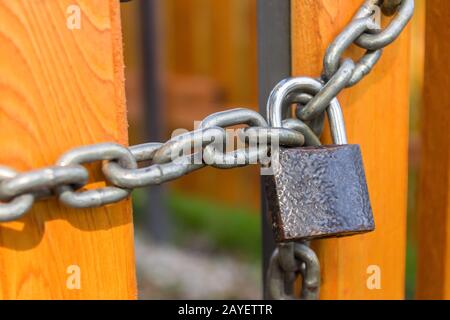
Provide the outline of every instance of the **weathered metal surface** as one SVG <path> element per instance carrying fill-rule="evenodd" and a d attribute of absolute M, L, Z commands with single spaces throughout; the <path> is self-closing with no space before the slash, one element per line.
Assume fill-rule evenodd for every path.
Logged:
<path fill-rule="evenodd" d="M 359 145 L 332 145 L 334 146 L 295 148 L 279 148 L 279 167 L 274 169 L 274 175 L 265 177 L 265 186 L 268 197 L 268 206 L 272 219 L 272 225 L 277 241 L 282 242 L 305 239 L 346 236 L 371 231 L 375 229 L 360 149 Z"/>

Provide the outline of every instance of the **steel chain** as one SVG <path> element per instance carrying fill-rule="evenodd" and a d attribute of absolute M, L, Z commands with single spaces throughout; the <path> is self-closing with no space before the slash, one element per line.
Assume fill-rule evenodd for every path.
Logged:
<path fill-rule="evenodd" d="M 285 104 L 274 102 L 267 105 L 285 106 L 296 102 L 296 119 L 269 119 L 271 123 L 301 132 L 305 138 L 305 145 L 320 145 L 320 137 L 323 126 L 324 112 L 336 97 L 343 89 L 353 86 L 363 79 L 371 71 L 382 55 L 382 49 L 394 41 L 400 34 L 412 17 L 414 10 L 414 0 L 367 0 L 360 8 L 352 20 L 329 46 L 324 57 L 322 77 L 318 80 L 301 78 L 287 79 L 281 82 L 275 89 L 274 99 L 287 96 Z M 318 299 L 320 283 L 320 265 L 316 255 L 307 243 L 292 243 L 279 244 L 276 248 L 270 261 L 267 277 L 267 282 L 269 298 L 276 299 L 296 299 L 293 290 L 293 285 L 298 276 L 302 276 L 301 299 Z M 373 18 L 376 9 L 380 9 L 385 15 L 398 14 L 383 31 Z M 351 44 L 355 44 L 367 50 L 357 62 L 342 56 Z M 290 113 L 279 110 L 274 114 L 281 115 Z"/>
<path fill-rule="evenodd" d="M 323 63 L 322 81 L 324 86 L 319 93 L 315 95 L 311 101 L 296 114 L 303 121 L 310 120 L 322 114 L 332 99 L 336 97 L 344 88 L 350 87 L 356 84 L 360 81 L 372 70 L 376 63 L 380 58 L 382 53 L 382 49 L 397 39 L 412 17 L 414 12 L 414 0 L 402 0 L 401 2 L 393 0 L 367 0 L 360 8 L 352 20 L 327 48 Z M 374 14 L 378 10 L 388 11 L 392 13 L 394 8 L 396 8 L 397 15 L 391 20 L 389 24 L 384 30 L 373 20 Z M 365 54 L 359 61 L 355 62 L 349 59 L 343 59 L 342 56 L 346 49 L 353 43 L 367 50 Z"/>
<path fill-rule="evenodd" d="M 243 166 L 255 161 L 265 165 L 271 142 L 276 138 L 279 144 L 288 147 L 307 145 L 320 145 L 319 139 L 323 128 L 325 109 L 332 104 L 341 91 L 358 83 L 371 71 L 382 55 L 382 49 L 397 39 L 413 15 L 414 9 L 414 0 L 366 0 L 351 21 L 329 46 L 323 60 L 323 71 L 320 79 L 306 78 L 293 78 L 284 80 L 274 88 L 274 98 L 283 97 L 281 103 L 273 103 L 285 107 L 296 103 L 295 118 L 289 117 L 289 107 L 274 114 L 286 115 L 285 119 L 268 119 L 275 127 L 269 127 L 268 122 L 257 112 L 242 108 L 212 114 L 202 121 L 198 129 L 176 137 L 164 143 L 148 143 L 127 148 L 115 143 L 104 143 L 76 148 L 66 153 L 51 167 L 20 173 L 8 167 L 0 166 L 0 222 L 11 221 L 21 218 L 33 205 L 35 201 L 55 195 L 67 206 L 78 208 L 92 208 L 117 202 L 128 197 L 133 189 L 173 180 L 207 165 L 225 169 Z M 300 274 L 302 278 L 302 299 L 317 299 L 320 285 L 320 266 L 316 255 L 307 243 L 279 244 L 272 257 L 268 272 L 268 285 L 271 299 L 294 299 L 294 283 Z M 102 169 L 106 182 L 104 187 L 86 189 L 89 173 L 83 164 L 102 160 Z M 244 147 L 227 152 L 222 149 L 230 135 L 225 128 L 237 125 L 246 125 L 237 135 Z M 357 62 L 343 56 L 348 47 L 354 43 L 367 51 Z M 384 30 L 373 18 L 378 9 L 387 16 L 395 15 Z M 150 166 L 139 168 L 138 163 L 151 161 Z M 259 148 L 252 148 L 248 145 L 253 140 Z"/>
<path fill-rule="evenodd" d="M 269 298 L 279 300 L 292 300 L 296 299 L 294 292 L 294 287 L 296 279 L 298 275 L 302 275 L 301 299 L 310 300 L 315 300 L 319 298 L 320 278 L 320 266 L 319 261 L 314 251 L 306 243 L 288 243 L 286 244 L 280 244 L 275 250 L 271 258 L 269 265 L 267 282 L 269 290 Z"/>
<path fill-rule="evenodd" d="M 28 172 L 18 173 L 9 167 L 0 167 L 0 221 L 4 222 L 18 219 L 28 211 L 36 200 L 54 195 L 66 206 L 76 208 L 92 208 L 115 203 L 128 197 L 133 189 L 161 183 L 175 179 L 208 165 L 220 168 L 229 168 L 238 167 L 268 159 L 267 155 L 270 143 L 275 136 L 283 146 L 303 146 L 304 138 L 301 132 L 288 128 L 269 128 L 267 122 L 259 113 L 248 109 L 238 108 L 210 115 L 201 122 L 199 129 L 173 138 L 165 143 L 150 143 L 134 146 L 128 148 L 115 143 L 103 143 L 75 148 L 61 156 L 54 166 Z M 239 130 L 238 138 L 246 146 L 251 139 L 257 139 L 258 148 L 245 147 L 229 152 L 224 152 L 221 147 L 229 135 L 224 128 L 235 125 L 246 125 L 250 127 Z M 85 189 L 89 177 L 88 169 L 81 165 L 102 160 L 102 169 L 107 185 L 101 188 Z M 197 145 L 201 152 L 180 155 L 180 151 L 190 150 Z M 138 162 L 152 161 L 149 167 L 138 168 Z M 217 144 L 212 149 L 212 143 Z"/>

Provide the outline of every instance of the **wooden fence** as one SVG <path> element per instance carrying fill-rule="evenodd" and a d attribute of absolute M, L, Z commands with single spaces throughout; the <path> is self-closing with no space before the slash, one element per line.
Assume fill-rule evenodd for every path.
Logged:
<path fill-rule="evenodd" d="M 0 143 L 5 151 L 0 153 L 0 163 L 21 171 L 51 165 L 61 153 L 72 147 L 106 141 L 116 141 L 126 145 L 128 140 L 124 83 L 124 70 L 119 2 L 115 0 L 13 0 L 0 0 Z M 396 42 L 388 47 L 373 72 L 357 86 L 347 90 L 339 96 L 345 115 L 349 141 L 361 144 L 377 231 L 366 235 L 317 241 L 313 245 L 319 256 L 322 268 L 321 299 L 404 299 L 407 222 L 409 111 L 411 57 L 419 49 L 411 45 L 411 30 L 410 26 Z M 0 224 L 0 299 L 95 299 L 133 299 L 137 297 L 133 246 L 133 227 L 130 200 L 99 209 L 69 210 L 51 199 L 38 203 L 31 212 L 19 221 Z M 450 249 L 450 151 L 449 74 L 450 3 L 446 0 L 417 0 L 416 20 L 426 8 L 424 90 L 423 106 L 420 113 L 420 177 L 416 196 L 418 209 L 417 226 L 417 299 L 450 299 L 449 261 Z M 175 74 L 194 72 L 211 76 L 228 92 L 227 108 L 238 101 L 257 109 L 256 1 L 171 0 L 164 2 L 165 21 L 175 20 L 165 26 L 168 57 L 167 67 Z M 322 67 L 322 58 L 329 43 L 349 21 L 362 0 L 291 0 L 292 76 L 318 76 Z M 250 204 L 258 208 L 258 178 L 255 170 L 230 173 L 209 169 L 210 175 L 199 173 L 176 185 L 180 188 L 193 185 L 205 194 L 215 194 L 208 186 L 211 181 L 223 181 L 226 186 L 220 198 L 237 203 L 250 198 Z M 206 98 L 202 112 L 215 111 L 215 82 L 178 76 L 169 80 L 181 84 L 188 83 L 188 94 L 203 90 L 199 95 Z M 187 125 L 182 120 L 192 115 L 174 102 L 170 104 L 172 126 Z M 380 272 L 381 286 L 374 289 L 366 284 L 373 271 Z M 95 178 L 91 186 L 103 185 L 98 164 L 88 167 Z M 212 46 L 204 46 L 213 33 L 221 33 L 228 37 L 208 42 Z M 241 64 L 220 64 L 221 57 L 231 57 Z M 348 54 L 355 58 L 361 55 L 362 49 L 351 47 Z M 178 91 L 167 93 L 175 99 L 185 93 Z M 236 185 L 245 186 L 237 191 L 232 188 Z"/>

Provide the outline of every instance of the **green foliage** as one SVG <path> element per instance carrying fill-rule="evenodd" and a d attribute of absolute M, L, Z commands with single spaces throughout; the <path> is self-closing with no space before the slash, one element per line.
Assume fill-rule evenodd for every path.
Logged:
<path fill-rule="evenodd" d="M 132 192 L 133 216 L 135 225 L 139 225 L 144 223 L 145 217 L 144 218 L 145 211 L 146 213 L 145 208 L 147 204 L 145 200 L 146 192 L 148 192 L 144 189 L 137 189 Z"/>
<path fill-rule="evenodd" d="M 415 291 L 416 285 L 415 281 L 416 273 L 416 264 L 417 254 L 415 245 L 409 240 L 407 244 L 406 259 L 406 268 L 405 295 L 406 299 L 415 299 Z"/>
<path fill-rule="evenodd" d="M 416 281 L 417 246 L 416 235 L 416 226 L 417 222 L 416 207 L 416 197 L 415 197 L 417 189 L 417 169 L 411 167 L 409 168 L 408 189 L 408 204 L 407 237 L 406 263 L 405 286 L 405 297 L 408 299 L 415 299 Z"/>
<path fill-rule="evenodd" d="M 177 228 L 186 234 L 186 230 L 191 233 L 201 234 L 208 238 L 217 248 L 228 250 L 252 259 L 259 259 L 261 255 L 261 246 L 260 215 L 256 212 L 243 208 L 235 208 L 218 203 L 175 193 L 171 193 L 168 200 L 168 206 L 170 210 L 173 222 Z"/>

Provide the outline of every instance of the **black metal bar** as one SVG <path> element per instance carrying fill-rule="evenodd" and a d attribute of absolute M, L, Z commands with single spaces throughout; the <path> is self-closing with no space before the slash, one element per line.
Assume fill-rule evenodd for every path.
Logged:
<path fill-rule="evenodd" d="M 141 29 L 142 63 L 143 98 L 144 104 L 145 126 L 146 141 L 163 141 L 164 130 L 163 121 L 162 81 L 161 59 L 160 60 L 161 53 L 159 50 L 160 35 L 158 7 L 158 0 L 140 0 L 139 4 Z M 145 227 L 149 230 L 153 240 L 161 242 L 165 241 L 169 238 L 170 226 L 167 211 L 164 201 L 166 197 L 166 188 L 163 186 L 156 185 L 148 188 L 146 203 L 147 212 L 145 220 Z"/>
<path fill-rule="evenodd" d="M 260 112 L 265 115 L 266 109 L 266 103 L 272 88 L 282 79 L 290 76 L 291 72 L 290 16 L 290 0 L 258 0 L 258 22 L 258 47 L 259 69 L 259 98 Z M 267 298 L 266 276 L 269 260 L 275 246 L 274 240 L 270 223 L 267 213 L 267 207 L 263 188 L 261 188 L 262 196 L 261 202 L 262 206 L 263 261 L 263 268 L 264 298 Z"/>

